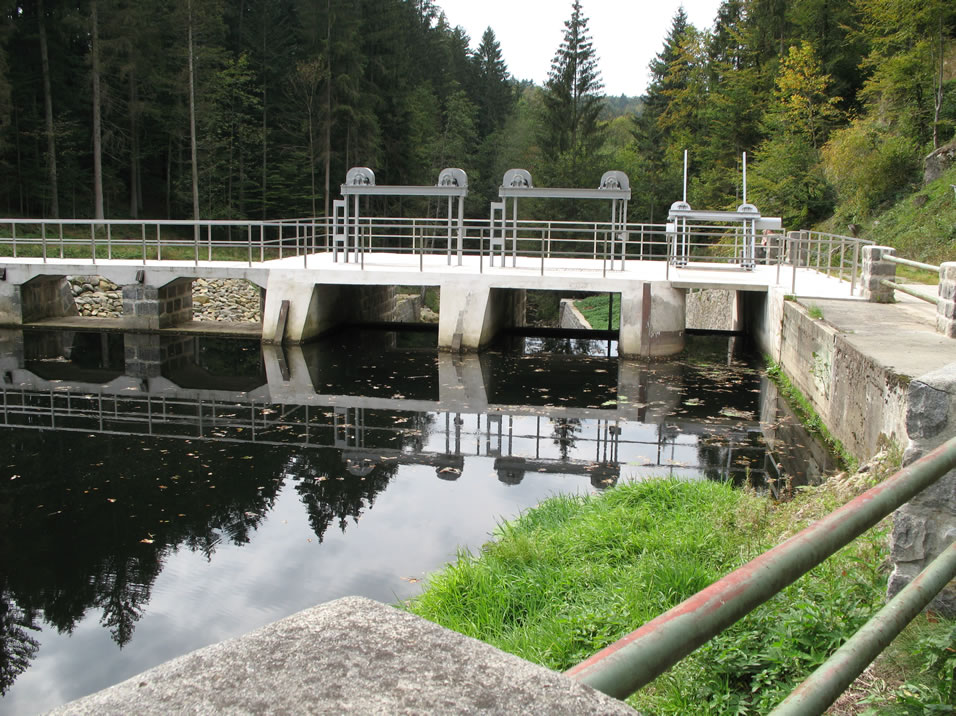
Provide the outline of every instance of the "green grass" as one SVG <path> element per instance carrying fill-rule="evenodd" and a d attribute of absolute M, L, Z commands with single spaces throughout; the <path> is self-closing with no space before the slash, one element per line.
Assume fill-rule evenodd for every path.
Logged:
<path fill-rule="evenodd" d="M 815 304 L 814 304 L 807 307 L 808 314 L 812 319 L 817 320 L 822 320 L 824 316 L 823 311 L 821 307 Z"/>
<path fill-rule="evenodd" d="M 576 301 L 575 305 L 592 327 L 599 330 L 608 330 L 608 312 L 609 298 L 608 294 L 598 294 Z M 620 318 L 620 294 L 612 294 L 613 300 L 611 330 L 619 330 Z"/>
<path fill-rule="evenodd" d="M 734 490 L 724 483 L 654 480 L 624 484 L 595 497 L 554 497 L 497 530 L 494 540 L 475 554 L 462 551 L 457 561 L 431 577 L 423 594 L 406 605 L 414 613 L 555 670 L 566 669 L 688 597 L 835 508 L 868 485 L 831 481 L 820 487 L 801 490 L 791 503 L 776 504 L 747 490 Z M 637 709 L 660 714 L 699 713 L 765 714 L 882 605 L 886 577 L 879 569 L 885 558 L 886 525 L 865 535 L 704 646 L 627 701 Z"/>

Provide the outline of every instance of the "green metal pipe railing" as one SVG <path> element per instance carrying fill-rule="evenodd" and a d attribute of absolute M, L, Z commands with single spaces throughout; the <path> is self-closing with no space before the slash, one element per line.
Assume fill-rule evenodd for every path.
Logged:
<path fill-rule="evenodd" d="M 879 283 L 883 286 L 897 290 L 922 300 L 929 303 L 936 304 L 938 300 L 938 298 L 929 294 L 924 293 L 905 284 L 898 283 L 883 278 Z"/>
<path fill-rule="evenodd" d="M 841 647 L 805 681 L 771 712 L 770 716 L 805 716 L 809 714 L 822 714 L 890 643 L 932 600 L 956 575 L 956 543 L 952 543 L 935 560 Z"/>
<path fill-rule="evenodd" d="M 877 523 L 956 466 L 956 438 L 952 438 L 937 449 L 856 498 L 824 518 L 611 645 L 566 672 L 568 676 L 616 698 L 624 698 L 654 679 L 704 643 L 734 623 Z"/>

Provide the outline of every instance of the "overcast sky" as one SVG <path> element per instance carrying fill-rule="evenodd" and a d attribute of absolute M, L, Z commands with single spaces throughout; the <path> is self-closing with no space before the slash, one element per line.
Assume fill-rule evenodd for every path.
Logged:
<path fill-rule="evenodd" d="M 648 80 L 648 63 L 660 51 L 677 9 L 683 5 L 691 23 L 700 29 L 711 29 L 721 0 L 582 0 L 582 6 L 598 57 L 606 94 L 636 96 L 644 94 Z M 564 23 L 571 15 L 571 0 L 436 0 L 436 4 L 443 9 L 451 26 L 462 26 L 470 36 L 473 50 L 477 46 L 486 27 L 491 26 L 497 37 L 510 73 L 519 80 L 530 79 L 541 85 L 546 81 L 551 61 L 563 38 Z"/>

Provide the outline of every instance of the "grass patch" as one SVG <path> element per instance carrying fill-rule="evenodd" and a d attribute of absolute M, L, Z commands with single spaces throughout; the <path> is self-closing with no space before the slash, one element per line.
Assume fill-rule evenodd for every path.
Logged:
<path fill-rule="evenodd" d="M 823 320 L 824 317 L 822 308 L 815 304 L 814 304 L 807 307 L 808 314 L 812 319 L 817 320 Z"/>
<path fill-rule="evenodd" d="M 776 504 L 764 497 L 720 483 L 661 480 L 623 484 L 598 496 L 555 496 L 514 521 L 500 525 L 494 539 L 476 554 L 461 551 L 457 561 L 431 577 L 425 592 L 404 606 L 416 614 L 555 670 L 565 670 L 831 511 L 870 485 L 868 481 L 831 478 L 825 485 L 800 490 L 792 503 Z M 880 568 L 886 556 L 885 540 L 888 524 L 870 531 L 627 700 L 633 707 L 651 713 L 765 714 L 881 607 L 886 579 Z"/>
<path fill-rule="evenodd" d="M 602 330 L 609 330 L 608 320 L 609 294 L 599 294 L 575 301 L 575 305 L 589 323 L 593 329 Z M 620 320 L 620 293 L 610 294 L 614 301 L 611 310 L 611 323 L 610 330 L 619 330 Z"/>
<path fill-rule="evenodd" d="M 794 409 L 804 426 L 811 432 L 818 436 L 838 459 L 842 468 L 851 472 L 855 471 L 859 464 L 857 459 L 846 450 L 841 441 L 832 435 L 811 404 L 802 393 L 789 379 L 778 364 L 766 355 L 767 374 L 777 385 L 781 393 Z M 811 317 L 822 319 L 822 310 L 818 318 L 811 313 Z"/>

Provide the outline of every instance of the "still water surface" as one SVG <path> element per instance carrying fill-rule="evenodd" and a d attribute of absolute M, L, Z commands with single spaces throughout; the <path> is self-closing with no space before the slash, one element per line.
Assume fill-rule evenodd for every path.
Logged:
<path fill-rule="evenodd" d="M 513 337 L 481 356 L 454 358 L 436 352 L 434 332 L 351 331 L 300 349 L 261 348 L 255 343 L 189 338 L 30 332 L 0 334 L 3 383 L 0 387 L 0 677 L 2 713 L 37 713 L 115 683 L 175 656 L 258 627 L 311 605 L 350 594 L 392 603 L 417 594 L 424 576 L 455 557 L 458 548 L 477 549 L 501 522 L 553 494 L 596 492 L 623 480 L 666 474 L 684 479 L 729 479 L 778 492 L 829 470 L 828 458 L 796 425 L 757 366 L 732 337 L 694 337 L 681 359 L 648 365 L 617 360 L 614 342 Z"/>

